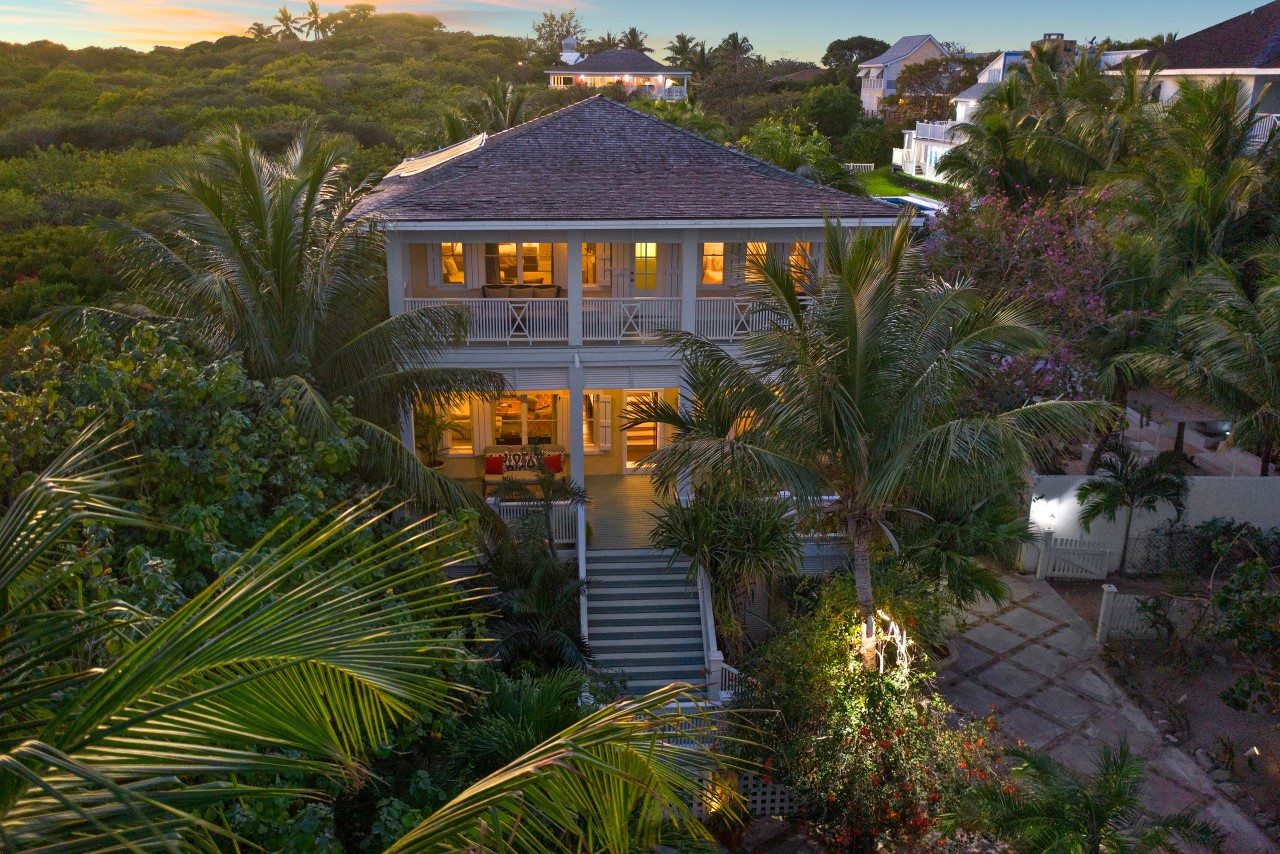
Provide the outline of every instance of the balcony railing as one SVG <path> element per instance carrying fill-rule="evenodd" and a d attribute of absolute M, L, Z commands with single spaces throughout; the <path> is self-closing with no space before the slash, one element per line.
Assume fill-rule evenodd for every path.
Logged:
<path fill-rule="evenodd" d="M 1247 147 L 1251 152 L 1257 152 L 1270 136 L 1277 125 L 1280 116 L 1269 114 L 1258 115 L 1258 120 L 1248 134 Z"/>
<path fill-rule="evenodd" d="M 701 298 L 697 300 L 696 323 L 696 330 L 698 334 L 716 342 L 728 342 L 741 340 L 753 332 L 767 328 L 770 316 L 756 310 L 757 304 L 751 301 L 728 297 L 723 298 Z"/>
<path fill-rule="evenodd" d="M 916 122 L 915 134 L 916 138 L 938 141 L 951 141 L 950 130 L 957 122 L 950 121 L 922 122 Z"/>
<path fill-rule="evenodd" d="M 468 313 L 467 341 L 471 343 L 489 343 L 512 344 L 568 341 L 568 300 L 563 298 L 502 299 L 498 298 L 477 299 L 406 299 L 406 310 L 432 306 L 461 305 Z"/>
<path fill-rule="evenodd" d="M 678 329 L 680 325 L 680 298 L 583 298 L 583 340 L 589 343 L 622 343 L 653 340 L 660 329 Z"/>

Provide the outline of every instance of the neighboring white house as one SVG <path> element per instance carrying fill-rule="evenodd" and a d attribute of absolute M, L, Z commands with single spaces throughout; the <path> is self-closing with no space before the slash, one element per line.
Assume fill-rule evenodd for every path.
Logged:
<path fill-rule="evenodd" d="M 1229 76 L 1241 80 L 1248 99 L 1266 118 L 1254 131 L 1262 140 L 1275 127 L 1280 108 L 1280 0 L 1277 0 L 1150 51 L 1143 62 L 1162 65 L 1156 73 L 1159 80 L 1159 96 L 1165 103 L 1176 97 L 1180 84 L 1193 79 L 1210 84 Z"/>
<path fill-rule="evenodd" d="M 892 98 L 896 93 L 896 81 L 902 67 L 950 55 L 942 45 L 930 34 L 907 36 L 899 39 L 886 51 L 880 55 L 859 63 L 858 77 L 860 78 L 862 107 L 868 115 L 878 114 L 883 100 Z"/>
<path fill-rule="evenodd" d="M 636 691 L 679 679 L 695 683 L 718 674 L 709 607 L 686 590 L 686 569 L 647 549 L 655 495 L 638 461 L 667 442 L 667 432 L 650 423 L 624 428 L 625 407 L 644 399 L 680 400 L 684 377 L 680 360 L 660 338 L 662 330 L 698 332 L 731 352 L 746 335 L 771 323 L 745 294 L 748 256 L 787 258 L 796 266 L 822 265 L 825 217 L 838 218 L 844 226 L 887 227 L 896 222 L 899 207 L 830 189 L 598 95 L 512 129 L 405 161 L 389 173 L 355 213 L 374 215 L 386 233 L 390 312 L 395 315 L 427 307 L 456 307 L 468 317 L 464 346 L 432 355 L 438 366 L 500 370 L 509 391 L 496 401 L 461 401 L 450 413 L 458 426 L 449 440 L 443 471 L 484 495 L 505 475 L 526 476 L 535 444 L 546 452 L 547 465 L 584 485 L 591 501 L 582 512 L 567 507 L 555 520 L 556 538 L 577 551 L 580 574 L 593 583 L 583 606 L 583 627 L 601 665 L 622 667 Z M 527 504 L 496 502 L 494 507 L 504 519 L 527 511 Z M 649 596 L 636 596 L 632 585 L 609 586 L 630 573 Z M 406 445 L 416 446 L 412 415 L 402 429 Z"/>
<path fill-rule="evenodd" d="M 917 122 L 914 128 L 904 130 L 903 146 L 893 150 L 893 165 L 899 167 L 905 172 L 933 180 L 942 180 L 937 171 L 937 164 L 944 154 L 964 141 L 963 136 L 953 131 L 955 125 L 969 120 L 983 97 L 1008 76 L 1012 68 L 1023 63 L 1027 55 L 1027 51 L 1004 51 L 997 54 L 979 74 L 976 83 L 953 97 L 954 120 Z M 1097 53 L 1097 61 L 1104 68 L 1111 68 L 1128 57 L 1142 55 L 1145 50 L 1107 51 Z M 1064 40 L 1060 34 L 1049 33 L 1032 46 L 1052 45 L 1076 52 L 1092 50 L 1088 47 L 1079 47 L 1076 42 Z"/>
<path fill-rule="evenodd" d="M 562 42 L 561 66 L 547 71 L 550 88 L 566 88 L 577 85 L 597 88 L 618 85 L 625 94 L 635 93 L 660 100 L 687 100 L 687 85 L 691 72 L 665 66 L 641 51 L 618 49 L 606 50 L 584 56 L 578 53 L 576 40 L 571 37 Z"/>

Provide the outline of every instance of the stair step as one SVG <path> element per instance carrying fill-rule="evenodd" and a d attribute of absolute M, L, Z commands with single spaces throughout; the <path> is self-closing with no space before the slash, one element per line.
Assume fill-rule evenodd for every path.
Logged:
<path fill-rule="evenodd" d="M 683 600 L 662 607 L 650 608 L 635 607 L 634 600 L 626 600 L 614 603 L 606 603 L 588 600 L 588 623 L 593 623 L 596 617 L 607 618 L 614 621 L 621 617 L 633 618 L 651 622 L 685 622 L 701 625 L 700 614 L 697 603 Z"/>
<path fill-rule="evenodd" d="M 702 655 L 702 642 L 700 637 L 680 638 L 627 638 L 598 638 L 591 641 L 590 646 L 596 655 L 612 655 L 616 653 L 628 653 L 695 652 Z"/>
<path fill-rule="evenodd" d="M 687 573 L 665 573 L 637 572 L 635 573 L 611 574 L 589 574 L 588 579 L 592 585 L 618 583 L 635 584 L 650 582 L 696 586 L 688 581 Z"/>
<path fill-rule="evenodd" d="M 629 637 L 641 637 L 677 641 L 685 639 L 701 641 L 701 625 L 693 621 L 664 621 L 660 623 L 639 623 L 629 624 L 618 621 L 605 621 L 598 623 L 589 620 L 589 629 L 593 640 L 597 637 L 602 640 L 617 639 L 625 639 Z"/>
<path fill-rule="evenodd" d="M 669 663 L 657 665 L 634 665 L 628 664 L 624 667 L 620 667 L 631 679 L 646 678 L 665 682 L 680 681 L 686 681 L 698 684 L 707 682 L 706 676 L 702 674 L 703 665 L 699 663 L 691 664 L 682 664 Z M 606 662 L 596 661 L 598 665 L 611 666 Z"/>
<path fill-rule="evenodd" d="M 696 600 L 697 593 L 682 586 L 667 585 L 629 585 L 625 586 L 619 585 L 588 589 L 587 595 L 592 597 L 625 595 L 650 597 L 655 596 L 670 597 L 674 596 L 687 597 Z"/>

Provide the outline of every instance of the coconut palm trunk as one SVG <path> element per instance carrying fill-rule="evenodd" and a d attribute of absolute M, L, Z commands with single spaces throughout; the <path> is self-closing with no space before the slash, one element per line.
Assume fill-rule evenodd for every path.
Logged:
<path fill-rule="evenodd" d="M 1127 564 L 1127 557 L 1130 541 L 1130 535 L 1134 512 L 1134 506 L 1131 502 L 1127 507 L 1126 520 L 1123 535 L 1122 548 L 1119 565 L 1119 573 L 1124 574 Z"/>

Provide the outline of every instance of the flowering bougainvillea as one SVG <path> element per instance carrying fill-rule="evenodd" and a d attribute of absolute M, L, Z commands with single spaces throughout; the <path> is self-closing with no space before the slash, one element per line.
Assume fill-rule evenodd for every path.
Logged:
<path fill-rule="evenodd" d="M 984 290 L 1007 292 L 1037 305 L 1051 340 L 1047 352 L 1038 356 L 1006 361 L 998 378 L 996 399 L 1002 394 L 1021 401 L 1036 396 L 1080 399 L 1093 397 L 1097 369 L 1093 345 L 1113 329 L 1108 296 L 1117 265 L 1115 246 L 1096 218 L 1095 203 L 1078 196 L 1017 201 L 997 194 L 975 198 L 958 197 L 938 216 L 928 258 L 934 272 L 949 282 L 965 280 Z M 990 408 L 1001 408 L 1005 401 L 993 400 Z"/>

